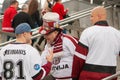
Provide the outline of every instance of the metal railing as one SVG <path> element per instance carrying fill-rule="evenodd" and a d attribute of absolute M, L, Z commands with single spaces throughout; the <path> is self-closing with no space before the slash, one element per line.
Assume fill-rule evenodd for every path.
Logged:
<path fill-rule="evenodd" d="M 77 19 L 79 19 L 86 16 L 90 15 L 91 10 L 87 10 L 87 11 L 77 14 L 73 16 L 67 18 L 63 20 L 62 19 L 60 23 L 61 25 L 72 21 L 73 21 Z M 113 6 L 106 6 L 108 7 L 104 7 L 107 9 L 111 8 Z"/>
<path fill-rule="evenodd" d="M 88 8 L 90 9 L 83 10 L 69 15 L 71 16 L 67 18 L 60 21 L 60 25 L 65 24 L 67 25 L 62 26 L 60 27 L 65 27 L 69 25 L 65 23 L 67 23 L 74 20 L 82 18 L 86 16 L 90 15 L 91 9 L 93 8 Z M 38 34 L 38 29 L 40 28 L 37 28 L 32 30 L 33 32 L 33 37 L 32 35 L 31 39 L 34 39 L 42 35 L 40 34 Z M 120 71 L 117 72 L 117 73 L 107 77 L 101 80 L 111 80 L 111 79 L 115 78 L 120 75 Z M 0 44 L 0 50 L 2 47 L 3 46 L 10 43 L 15 41 L 17 39 L 13 39 L 13 40 L 8 41 Z M 109 7 L 104 7 L 107 9 L 113 7 L 111 6 L 107 6 Z M 2 19 L 1 17 L 0 19 Z"/>
<path fill-rule="evenodd" d="M 71 15 L 72 18 L 69 17 L 68 20 L 66 17 L 66 20 L 63 20 L 66 22 L 60 21 L 60 25 L 64 24 L 69 25 L 65 23 L 67 23 L 71 21 L 73 21 L 73 17 L 76 17 L 74 16 L 72 17 Z M 8 41 L 0 44 L 0 48 L 1 47 L 5 45 L 15 41 L 15 39 Z M 90 14 L 85 15 L 87 14 L 86 13 L 89 11 L 85 12 L 82 12 L 85 14 L 78 13 L 82 15 L 78 15 L 77 14 L 77 18 L 79 16 L 79 18 L 76 19 L 78 19 L 86 16 Z M 33 35 L 38 34 L 38 29 L 40 28 L 37 28 L 32 30 L 33 31 Z M 69 19 L 70 19 L 70 20 L 69 21 Z M 63 26 L 62 25 L 62 27 L 63 27 Z M 35 38 L 36 38 L 36 37 L 35 36 Z M 32 39 L 33 39 L 33 38 L 32 37 Z"/>
<path fill-rule="evenodd" d="M 75 14 L 77 15 L 72 16 L 60 21 L 60 25 L 65 24 L 67 25 L 64 26 L 69 25 L 67 24 L 65 23 L 67 23 L 74 20 L 82 18 L 91 14 L 90 13 L 91 10 L 87 10 L 87 11 L 81 13 Z M 15 41 L 15 38 L 14 40 L 8 41 L 0 44 L 0 48 L 1 47 L 7 44 Z M 35 35 L 38 35 L 38 29 L 40 28 L 37 28 L 32 30 L 33 31 L 33 35 L 37 36 Z M 111 7 L 112 6 L 108 6 L 108 7 L 105 8 L 107 9 Z M 35 38 L 37 38 L 36 36 Z M 32 39 L 33 39 L 33 38 L 32 37 Z M 33 36 L 33 37 L 34 37 L 34 36 Z"/>
<path fill-rule="evenodd" d="M 3 46 L 16 41 L 16 39 L 14 39 L 9 41 L 8 41 L 0 44 L 0 50 L 2 47 Z M 33 39 L 34 39 L 42 35 L 37 33 L 39 32 L 37 31 L 35 32 L 34 32 L 32 37 L 30 38 Z M 60 28 L 68 26 L 68 24 L 65 25 L 59 27 L 62 27 Z M 35 34 L 36 34 L 36 35 L 35 36 Z"/>

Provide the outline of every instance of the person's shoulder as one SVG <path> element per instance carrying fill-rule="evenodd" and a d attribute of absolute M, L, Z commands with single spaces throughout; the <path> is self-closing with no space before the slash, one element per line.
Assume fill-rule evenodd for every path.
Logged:
<path fill-rule="evenodd" d="M 110 26 L 109 27 L 109 28 L 111 31 L 120 32 L 119 30 L 114 27 Z"/>
<path fill-rule="evenodd" d="M 71 39 L 76 39 L 74 37 L 68 34 L 63 34 L 63 40 L 64 38 Z"/>
<path fill-rule="evenodd" d="M 63 37 L 63 42 L 68 42 L 69 41 L 75 43 L 79 42 L 78 41 L 78 39 L 70 35 L 66 34 L 64 34 Z"/>
<path fill-rule="evenodd" d="M 22 11 L 17 14 L 24 17 L 29 16 L 30 16 L 28 13 L 24 12 L 22 12 Z"/>
<path fill-rule="evenodd" d="M 88 32 L 95 29 L 97 27 L 95 26 L 91 26 L 86 28 L 82 31 L 84 32 Z"/>
<path fill-rule="evenodd" d="M 8 44 L 6 45 L 2 47 L 1 46 L 1 51 L 5 51 L 3 50 L 7 49 L 11 47 L 11 44 Z"/>
<path fill-rule="evenodd" d="M 114 28 L 116 27 L 110 26 L 108 27 L 112 30 L 117 30 L 118 32 L 118 29 Z"/>
<path fill-rule="evenodd" d="M 29 52 L 38 52 L 37 49 L 32 46 L 28 44 L 27 43 L 26 48 Z"/>
<path fill-rule="evenodd" d="M 32 48 L 30 49 L 34 49 L 34 47 L 29 44 L 25 44 L 26 48 L 28 49 Z"/>

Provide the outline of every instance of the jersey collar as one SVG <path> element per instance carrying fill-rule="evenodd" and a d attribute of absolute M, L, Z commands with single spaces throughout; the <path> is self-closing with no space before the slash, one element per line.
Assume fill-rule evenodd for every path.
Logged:
<path fill-rule="evenodd" d="M 97 22 L 93 25 L 105 26 L 109 26 L 107 22 L 108 21 L 99 21 Z"/>

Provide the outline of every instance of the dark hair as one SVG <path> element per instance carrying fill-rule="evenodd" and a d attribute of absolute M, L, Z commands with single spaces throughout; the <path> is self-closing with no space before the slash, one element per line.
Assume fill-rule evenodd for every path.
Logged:
<path fill-rule="evenodd" d="M 29 9 L 28 14 L 31 15 L 35 13 L 37 11 L 38 7 L 38 1 L 36 0 L 32 0 L 29 5 Z"/>
<path fill-rule="evenodd" d="M 12 0 L 14 1 L 11 1 L 10 5 L 12 5 L 18 3 L 18 1 L 16 0 Z"/>

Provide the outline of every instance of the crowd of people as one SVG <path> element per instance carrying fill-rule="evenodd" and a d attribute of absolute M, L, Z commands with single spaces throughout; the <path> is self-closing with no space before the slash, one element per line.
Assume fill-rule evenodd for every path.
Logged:
<path fill-rule="evenodd" d="M 85 29 L 80 36 L 80 40 L 70 35 L 63 33 L 63 29 L 60 27 L 59 22 L 61 20 L 65 18 L 63 17 L 67 14 L 68 10 L 69 9 L 64 9 L 64 5 L 61 2 L 61 0 L 54 0 L 52 4 L 50 0 L 46 0 L 47 4 L 47 7 L 44 7 L 41 13 L 38 10 L 38 4 L 37 0 L 30 0 L 29 4 L 24 4 L 22 7 L 22 11 L 18 13 L 17 14 L 18 2 L 19 1 L 13 0 L 8 8 L 5 10 L 2 25 L 2 30 L 8 32 L 14 32 L 16 36 L 16 41 L 5 46 L 0 50 L 0 80 L 43 80 L 48 76 L 52 76 L 52 79 L 45 79 L 48 80 L 100 80 L 108 76 L 112 75 L 116 73 L 117 60 L 117 56 L 119 56 L 120 52 L 120 32 L 116 29 L 108 24 L 107 19 L 107 14 L 106 10 L 103 6 L 99 6 L 92 9 L 90 18 L 92 25 L 92 26 Z M 33 41 L 31 39 L 32 34 L 31 29 L 37 28 L 35 27 L 39 27 L 39 33 L 43 35 L 42 38 L 46 40 L 46 42 L 44 50 L 43 50 L 41 56 L 39 53 L 32 45 Z M 112 79 L 117 80 L 117 78 Z"/>

